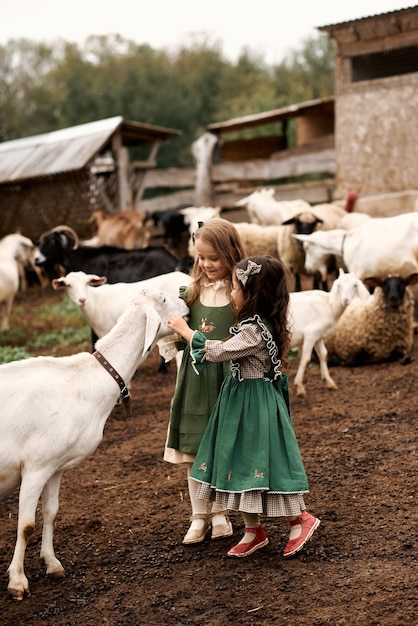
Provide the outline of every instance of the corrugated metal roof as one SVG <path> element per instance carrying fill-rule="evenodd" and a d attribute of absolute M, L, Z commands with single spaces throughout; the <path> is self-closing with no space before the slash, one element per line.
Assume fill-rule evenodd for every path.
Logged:
<path fill-rule="evenodd" d="M 256 114 L 235 118 L 222 122 L 210 124 L 206 126 L 206 130 L 214 133 L 229 132 L 260 125 L 293 118 L 300 116 L 309 111 L 316 109 L 326 109 L 334 106 L 334 97 L 324 99 L 317 99 L 285 107 Z"/>
<path fill-rule="evenodd" d="M 131 146 L 162 141 L 181 134 L 181 131 L 124 120 L 121 116 L 114 117 L 47 133 L 0 143 L 0 183 L 11 182 L 24 179 L 50 175 L 77 170 L 84 168 L 94 156 L 104 148 L 115 132 L 120 130 L 122 138 L 122 145 Z"/>
<path fill-rule="evenodd" d="M 371 15 L 360 18 L 338 23 L 322 26 L 315 27 L 321 31 L 329 31 L 336 30 L 340 28 L 344 28 L 349 25 L 384 16 L 394 15 L 408 11 L 418 8 L 415 4 L 414 6 L 404 8 L 393 11 Z"/>

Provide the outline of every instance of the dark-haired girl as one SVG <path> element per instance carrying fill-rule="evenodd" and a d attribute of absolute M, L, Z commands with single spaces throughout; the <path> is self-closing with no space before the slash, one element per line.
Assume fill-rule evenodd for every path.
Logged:
<path fill-rule="evenodd" d="M 198 483 L 197 496 L 208 501 L 214 501 L 226 509 L 240 511 L 245 525 L 245 533 L 240 542 L 229 550 L 228 555 L 234 557 L 245 557 L 269 543 L 259 516 L 288 518 L 290 523 L 290 536 L 283 555 L 289 557 L 301 550 L 321 522 L 306 510 L 304 495 L 309 489 L 307 479 L 290 415 L 287 376 L 280 372 L 290 345 L 288 314 L 289 295 L 286 271 L 280 260 L 267 256 L 256 256 L 239 262 L 233 272 L 232 296 L 236 313 L 236 324 L 230 328 L 230 337 L 226 340 L 207 340 L 204 334 L 192 330 L 182 317 L 174 317 L 167 321 L 170 328 L 190 343 L 192 364 L 196 372 L 202 372 L 209 362 L 221 362 L 231 360 L 231 371 L 224 382 L 189 475 Z"/>

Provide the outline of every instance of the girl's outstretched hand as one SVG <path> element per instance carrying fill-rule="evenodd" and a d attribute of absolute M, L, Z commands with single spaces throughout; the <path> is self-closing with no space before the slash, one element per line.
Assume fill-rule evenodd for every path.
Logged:
<path fill-rule="evenodd" d="M 174 332 L 182 336 L 186 341 L 190 341 L 193 335 L 193 330 L 189 326 L 187 322 L 182 317 L 178 316 L 171 316 L 167 321 L 167 326 Z"/>

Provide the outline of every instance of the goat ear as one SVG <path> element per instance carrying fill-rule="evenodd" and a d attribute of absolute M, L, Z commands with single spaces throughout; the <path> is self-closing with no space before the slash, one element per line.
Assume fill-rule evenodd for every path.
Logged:
<path fill-rule="evenodd" d="M 53 279 L 51 282 L 51 284 L 54 290 L 57 290 L 65 288 L 65 280 L 62 278 L 56 278 L 58 279 Z"/>
<path fill-rule="evenodd" d="M 142 356 L 144 356 L 150 349 L 157 336 L 159 330 L 161 325 L 161 319 L 159 315 L 154 308 L 150 307 L 146 312 L 146 325 L 144 343 Z"/>
<path fill-rule="evenodd" d="M 94 276 L 91 278 L 90 279 L 88 284 L 92 286 L 98 286 L 106 283 L 107 282 L 107 278 L 104 276 Z"/>
<path fill-rule="evenodd" d="M 337 301 L 338 296 L 340 292 L 340 282 L 337 282 L 337 278 L 333 284 L 329 293 L 329 303 L 332 305 L 336 303 Z"/>

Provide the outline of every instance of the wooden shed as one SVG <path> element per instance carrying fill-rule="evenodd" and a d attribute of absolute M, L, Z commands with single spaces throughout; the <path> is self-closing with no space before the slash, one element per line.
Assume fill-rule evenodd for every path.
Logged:
<path fill-rule="evenodd" d="M 88 219 L 92 210 L 101 209 L 111 213 L 128 208 L 137 208 L 144 189 L 144 178 L 147 171 L 156 167 L 156 159 L 159 147 L 162 142 L 180 135 L 182 131 L 126 120 L 118 116 L 48 133 L 0 143 L 0 237 L 17 230 L 36 241 L 45 230 L 60 224 L 66 224 L 74 228 L 81 237 L 87 237 L 91 234 Z M 130 158 L 130 150 L 144 145 L 148 153 L 146 160 L 136 161 Z"/>
<path fill-rule="evenodd" d="M 416 170 L 418 145 L 418 6 L 318 28 L 336 42 L 335 96 L 336 184 L 336 195 L 341 196 L 350 191 L 355 191 L 359 196 L 359 207 L 374 215 L 385 215 L 413 210 L 418 193 Z"/>
<path fill-rule="evenodd" d="M 309 201 L 316 202 L 326 201 L 332 193 L 332 184 L 335 171 L 334 122 L 334 98 L 328 98 L 299 103 L 273 110 L 207 125 L 205 130 L 217 136 L 218 145 L 211 173 L 215 203 L 225 207 L 233 205 L 235 201 L 260 184 L 275 187 L 277 197 L 284 199 L 293 196 L 295 186 L 299 187 L 297 180 L 303 177 L 317 177 L 318 182 L 305 185 L 305 192 Z M 280 131 L 272 135 L 261 133 L 259 137 L 235 138 L 236 133 L 255 127 L 260 128 L 279 123 Z M 292 147 L 289 138 L 289 126 L 292 121 L 295 127 L 296 146 Z"/>

